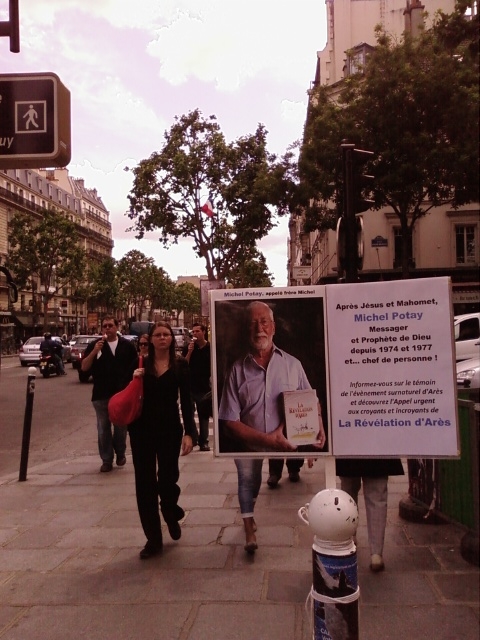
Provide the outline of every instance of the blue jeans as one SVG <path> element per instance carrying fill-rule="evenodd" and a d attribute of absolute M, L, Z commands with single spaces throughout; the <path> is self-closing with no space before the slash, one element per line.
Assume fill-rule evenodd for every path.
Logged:
<path fill-rule="evenodd" d="M 238 482 L 238 497 L 242 518 L 253 517 L 255 503 L 261 486 L 263 459 L 240 458 L 234 460 L 237 468 Z"/>
<path fill-rule="evenodd" d="M 108 399 L 102 399 L 91 401 L 95 410 L 97 419 L 98 447 L 100 456 L 103 462 L 113 464 L 114 454 L 116 454 L 117 458 L 121 458 L 125 456 L 126 448 L 126 443 L 127 429 L 124 427 L 120 427 L 113 425 L 113 435 L 112 432 L 112 425 L 108 415 Z"/>

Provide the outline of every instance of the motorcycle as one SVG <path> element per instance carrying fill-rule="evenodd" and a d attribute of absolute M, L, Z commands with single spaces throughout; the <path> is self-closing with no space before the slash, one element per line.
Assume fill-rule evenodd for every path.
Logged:
<path fill-rule="evenodd" d="M 48 378 L 51 374 L 59 375 L 59 372 L 53 356 L 49 354 L 42 354 L 39 364 L 40 373 L 42 374 L 44 378 Z"/>

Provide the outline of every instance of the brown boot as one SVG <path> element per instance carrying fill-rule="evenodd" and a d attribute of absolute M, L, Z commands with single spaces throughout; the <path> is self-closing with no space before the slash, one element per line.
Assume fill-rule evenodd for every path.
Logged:
<path fill-rule="evenodd" d="M 250 554 L 254 554 L 258 547 L 255 534 L 256 529 L 256 525 L 254 521 L 253 517 L 243 518 L 246 539 L 246 543 L 244 546 L 245 551 Z"/>

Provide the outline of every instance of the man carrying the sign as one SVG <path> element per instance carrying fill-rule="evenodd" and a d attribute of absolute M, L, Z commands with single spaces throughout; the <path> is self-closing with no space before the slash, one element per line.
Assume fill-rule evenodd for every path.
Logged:
<path fill-rule="evenodd" d="M 226 430 L 240 446 L 239 451 L 260 451 L 266 453 L 270 451 L 290 452 L 297 450 L 284 435 L 284 418 L 280 401 L 282 392 L 312 388 L 298 359 L 278 348 L 273 342 L 275 324 L 272 309 L 264 302 L 254 301 L 247 308 L 247 321 L 246 328 L 249 334 L 250 348 L 246 356 L 235 362 L 228 375 L 223 390 L 219 410 L 219 420 L 223 421 Z M 263 460 L 259 458 L 235 458 L 238 477 L 238 495 L 246 536 L 245 550 L 252 554 L 257 548 L 255 532 L 254 507 L 261 485 Z M 326 440 L 321 417 L 319 416 L 320 428 L 315 448 L 322 449 Z"/>

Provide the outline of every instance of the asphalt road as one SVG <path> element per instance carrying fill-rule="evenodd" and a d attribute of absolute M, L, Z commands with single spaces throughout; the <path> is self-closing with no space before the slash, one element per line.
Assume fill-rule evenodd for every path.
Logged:
<path fill-rule="evenodd" d="M 92 383 L 83 384 L 78 381 L 78 374 L 68 363 L 66 366 L 67 376 L 44 379 L 36 368 L 35 389 L 32 416 L 28 466 L 98 452 L 95 415 L 91 402 Z M 17 357 L 11 358 L 3 357 L 0 374 L 0 474 L 19 473 L 25 415 L 27 391 L 28 368 L 21 367 Z"/>

